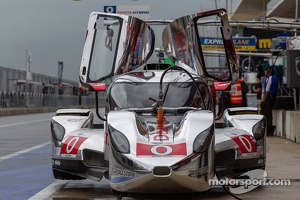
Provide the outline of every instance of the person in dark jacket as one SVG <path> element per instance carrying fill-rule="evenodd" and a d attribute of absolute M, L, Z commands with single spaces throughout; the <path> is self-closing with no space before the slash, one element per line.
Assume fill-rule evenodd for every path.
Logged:
<path fill-rule="evenodd" d="M 264 81 L 263 88 L 264 93 L 262 97 L 261 104 L 261 115 L 262 113 L 265 117 L 267 121 L 267 135 L 269 136 L 273 136 L 273 133 L 275 128 L 272 124 L 272 111 L 274 107 L 276 100 L 278 92 L 278 88 L 279 84 L 278 78 L 274 75 L 272 75 L 272 68 L 271 66 L 268 66 L 264 69 L 264 73 L 266 77 L 266 80 Z"/>

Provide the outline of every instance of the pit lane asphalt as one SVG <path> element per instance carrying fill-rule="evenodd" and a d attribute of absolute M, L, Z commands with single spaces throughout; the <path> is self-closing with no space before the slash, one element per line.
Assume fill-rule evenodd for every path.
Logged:
<path fill-rule="evenodd" d="M 112 194 L 106 179 L 96 182 L 87 180 L 81 181 L 61 181 L 55 180 L 52 176 L 50 154 L 50 119 L 55 113 L 46 113 L 42 114 L 38 114 L 9 117 L 0 117 L 0 199 L 12 199 L 16 200 L 31 199 L 31 200 L 52 199 L 116 199 Z M 268 174 L 268 178 L 283 179 L 292 179 L 292 186 L 261 186 L 250 192 L 237 196 L 242 199 L 300 199 L 300 145 L 287 140 L 276 137 L 267 137 L 267 165 L 266 170 Z M 216 199 L 235 199 L 219 187 L 215 187 L 210 193 L 203 196 L 173 194 L 167 195 L 139 195 L 127 197 L 122 199 Z"/>
<path fill-rule="evenodd" d="M 49 130 L 50 124 L 50 119 L 55 113 L 48 113 L 46 114 L 12 116 L 4 117 L 0 117 L 0 199 L 7 199 L 22 200 L 27 199 L 56 180 L 50 176 L 52 175 L 50 169 L 51 160 L 49 155 L 50 151 L 50 134 Z"/>

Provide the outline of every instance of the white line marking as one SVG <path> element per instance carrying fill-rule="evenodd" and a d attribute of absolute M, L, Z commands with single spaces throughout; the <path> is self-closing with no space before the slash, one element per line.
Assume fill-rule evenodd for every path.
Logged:
<path fill-rule="evenodd" d="M 42 120 L 36 120 L 32 121 L 22 122 L 10 124 L 0 125 L 0 128 L 5 127 L 13 126 L 17 125 L 21 125 L 29 123 L 39 122 L 44 121 L 49 121 L 50 123 L 50 119 L 44 119 Z"/>
<path fill-rule="evenodd" d="M 28 199 L 31 200 L 40 200 L 53 199 L 51 198 L 50 198 L 54 193 L 69 182 L 70 181 L 64 180 L 57 180 L 51 184 L 36 194 L 30 198 Z"/>
<path fill-rule="evenodd" d="M 49 140 L 48 142 L 32 147 L 16 152 L 5 156 L 0 157 L 0 161 L 1 161 L 17 156 L 21 154 L 26 153 L 33 150 L 43 147 L 51 143 L 50 142 Z"/>

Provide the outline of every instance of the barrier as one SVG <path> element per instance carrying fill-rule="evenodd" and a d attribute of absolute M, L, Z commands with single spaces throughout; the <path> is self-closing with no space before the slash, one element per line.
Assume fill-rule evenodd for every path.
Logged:
<path fill-rule="evenodd" d="M 257 94 L 246 93 L 248 94 L 246 94 L 247 102 L 247 106 L 250 107 L 257 107 L 258 104 L 257 99 Z"/>
<path fill-rule="evenodd" d="M 300 144 L 300 111 L 294 110 L 273 110 L 273 123 L 276 127 L 274 134 L 274 135 L 279 137 L 284 138 L 297 143 Z"/>
<path fill-rule="evenodd" d="M 40 113 L 45 112 L 53 112 L 60 108 L 90 108 L 95 107 L 95 95 L 85 96 L 81 96 L 81 100 L 79 100 L 80 97 L 76 95 L 69 95 L 47 94 L 36 93 L 14 92 L 6 92 L 0 91 L 0 116 L 24 114 Z M 99 98 L 99 104 L 104 106 L 104 98 L 103 94 Z"/>
<path fill-rule="evenodd" d="M 95 103 L 95 98 L 93 95 L 89 96 L 81 96 L 82 100 L 80 105 L 79 102 L 79 96 L 75 95 L 69 95 L 47 94 L 36 93 L 14 92 L 1 92 L 0 90 L 0 108 L 15 108 L 36 107 L 46 107 L 67 106 L 88 105 L 94 105 Z"/>

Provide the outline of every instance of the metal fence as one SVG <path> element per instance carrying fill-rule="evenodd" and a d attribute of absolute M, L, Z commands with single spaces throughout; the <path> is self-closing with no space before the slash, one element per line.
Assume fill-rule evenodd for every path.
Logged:
<path fill-rule="evenodd" d="M 95 98 L 93 95 L 85 96 L 69 95 L 47 94 L 36 93 L 14 92 L 1 92 L 0 90 L 0 108 L 6 108 L 39 107 L 58 107 L 67 106 L 90 105 L 95 105 Z"/>

